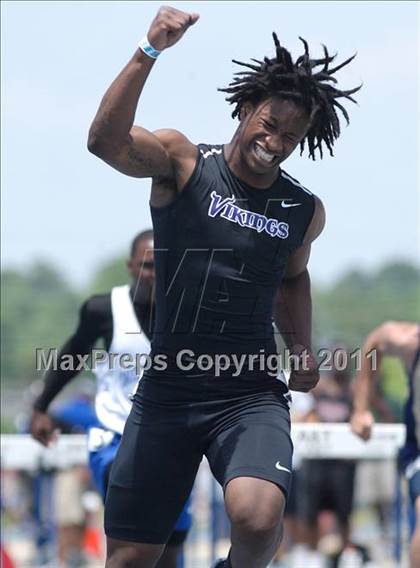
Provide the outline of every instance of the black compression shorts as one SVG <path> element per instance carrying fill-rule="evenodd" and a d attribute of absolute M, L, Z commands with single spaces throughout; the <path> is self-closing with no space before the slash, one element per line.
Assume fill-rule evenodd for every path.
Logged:
<path fill-rule="evenodd" d="M 227 378 L 202 377 L 194 379 L 158 379 L 145 376 L 140 383 L 116 458 L 112 467 L 105 506 L 105 531 L 108 536 L 120 540 L 156 544 L 166 543 L 193 485 L 201 459 L 205 455 L 217 480 L 224 488 L 231 479 L 244 476 L 261 478 L 277 484 L 288 495 L 293 447 L 291 440 L 287 388 L 281 381 L 270 377 L 263 381 L 251 381 L 241 378 Z"/>

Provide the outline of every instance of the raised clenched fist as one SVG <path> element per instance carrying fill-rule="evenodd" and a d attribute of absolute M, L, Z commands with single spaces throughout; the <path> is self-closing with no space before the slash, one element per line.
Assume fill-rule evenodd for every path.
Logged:
<path fill-rule="evenodd" d="M 197 22 L 199 18 L 199 14 L 195 13 L 187 13 L 168 6 L 162 6 L 159 10 L 150 27 L 147 35 L 149 43 L 157 50 L 161 51 L 175 44 L 183 35 L 188 28 Z"/>

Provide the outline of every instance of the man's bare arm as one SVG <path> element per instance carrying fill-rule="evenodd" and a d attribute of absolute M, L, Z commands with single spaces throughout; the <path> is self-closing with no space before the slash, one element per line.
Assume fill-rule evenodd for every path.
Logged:
<path fill-rule="evenodd" d="M 314 214 L 303 243 L 301 247 L 291 255 L 287 263 L 283 282 L 277 293 L 273 314 L 275 322 L 288 348 L 293 352 L 307 350 L 309 354 L 308 364 L 310 368 L 308 373 L 293 373 L 289 383 L 290 389 L 307 391 L 314 387 L 319 378 L 315 358 L 311 355 L 312 307 L 309 274 L 307 268 L 312 243 L 323 230 L 325 223 L 325 211 L 321 201 L 316 196 Z"/>
<path fill-rule="evenodd" d="M 287 263 L 283 280 L 276 297 L 274 316 L 277 327 L 282 335 L 287 347 L 291 348 L 298 344 L 310 349 L 311 345 L 312 310 L 310 291 L 310 279 L 307 269 L 311 248 L 311 244 L 321 233 L 325 225 L 325 212 L 322 202 L 315 196 L 315 211 L 301 247 L 290 256 Z"/>
<path fill-rule="evenodd" d="M 103 98 L 89 132 L 88 145 L 89 150 L 122 173 L 135 177 L 153 177 L 157 176 L 170 179 L 176 179 L 179 169 L 180 173 L 180 186 L 188 175 L 190 165 L 194 166 L 197 149 L 185 136 L 174 130 L 163 130 L 152 133 L 145 129 L 133 125 L 136 110 L 141 93 L 155 61 L 138 49 L 129 62 L 110 86 Z M 153 21 L 147 34 L 149 41 L 155 49 L 161 51 L 173 45 L 180 39 L 187 29 L 197 21 L 198 14 L 190 14 L 168 7 L 162 7 Z M 187 171 L 183 172 L 184 163 Z"/>
<path fill-rule="evenodd" d="M 42 390 L 33 404 L 32 413 L 30 421 L 30 431 L 33 437 L 41 443 L 46 446 L 55 439 L 55 426 L 54 422 L 47 412 L 50 404 L 66 385 L 76 377 L 80 371 L 75 364 L 74 369 L 62 369 L 59 364 L 57 368 L 51 368 L 46 371 L 44 378 Z M 71 357 L 73 361 L 77 361 L 77 357 L 89 354 L 100 334 L 100 314 L 95 307 L 91 298 L 81 307 L 79 323 L 74 333 L 62 346 L 58 355 L 58 361 L 62 362 L 62 357 Z"/>
<path fill-rule="evenodd" d="M 416 323 L 408 322 L 399 322 L 389 321 L 374 329 L 367 337 L 362 347 L 361 368 L 357 376 L 355 384 L 354 409 L 351 419 L 351 424 L 353 432 L 365 440 L 369 439 L 374 421 L 371 411 L 371 402 L 375 378 L 383 356 L 388 355 L 400 358 L 407 367 L 411 366 L 418 343 L 418 327 Z M 373 367 L 372 358 L 368 354 L 375 352 L 376 370 Z"/>

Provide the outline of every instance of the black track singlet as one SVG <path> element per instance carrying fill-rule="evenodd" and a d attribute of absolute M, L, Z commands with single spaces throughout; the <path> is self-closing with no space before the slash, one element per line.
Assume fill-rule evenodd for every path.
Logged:
<path fill-rule="evenodd" d="M 229 168 L 225 159 L 223 146 L 200 144 L 195 168 L 185 188 L 170 205 L 158 208 L 151 207 L 155 238 L 156 288 L 156 315 L 152 354 L 164 353 L 170 358 L 183 349 L 191 349 L 195 354 L 236 353 L 257 353 L 263 349 L 267 353 L 276 353 L 272 322 L 273 300 L 289 256 L 301 245 L 314 212 L 314 196 L 281 169 L 275 182 L 267 189 L 252 188 L 237 178 Z"/>

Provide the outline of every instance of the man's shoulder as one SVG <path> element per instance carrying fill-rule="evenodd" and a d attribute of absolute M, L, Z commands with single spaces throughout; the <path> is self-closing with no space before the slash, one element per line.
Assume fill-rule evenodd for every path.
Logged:
<path fill-rule="evenodd" d="M 292 195 L 298 199 L 300 203 L 304 204 L 309 224 L 305 236 L 304 244 L 308 244 L 317 238 L 324 228 L 326 220 L 325 208 L 320 198 L 314 193 L 308 189 L 299 181 L 284 170 L 282 168 L 280 172 L 282 181 L 288 186 Z"/>
<path fill-rule="evenodd" d="M 171 159 L 174 161 L 189 159 L 196 157 L 198 150 L 197 145 L 191 142 L 184 134 L 177 130 L 173 129 L 161 129 L 153 132 L 167 152 Z"/>
<path fill-rule="evenodd" d="M 280 175 L 283 182 L 294 190 L 301 193 L 303 196 L 312 197 L 317 197 L 313 193 L 298 180 L 292 176 L 287 172 L 281 168 Z"/>
<path fill-rule="evenodd" d="M 112 313 L 111 300 L 111 292 L 106 293 L 92 295 L 82 304 L 81 311 L 82 317 L 90 320 L 93 319 L 100 319 L 108 316 Z"/>

